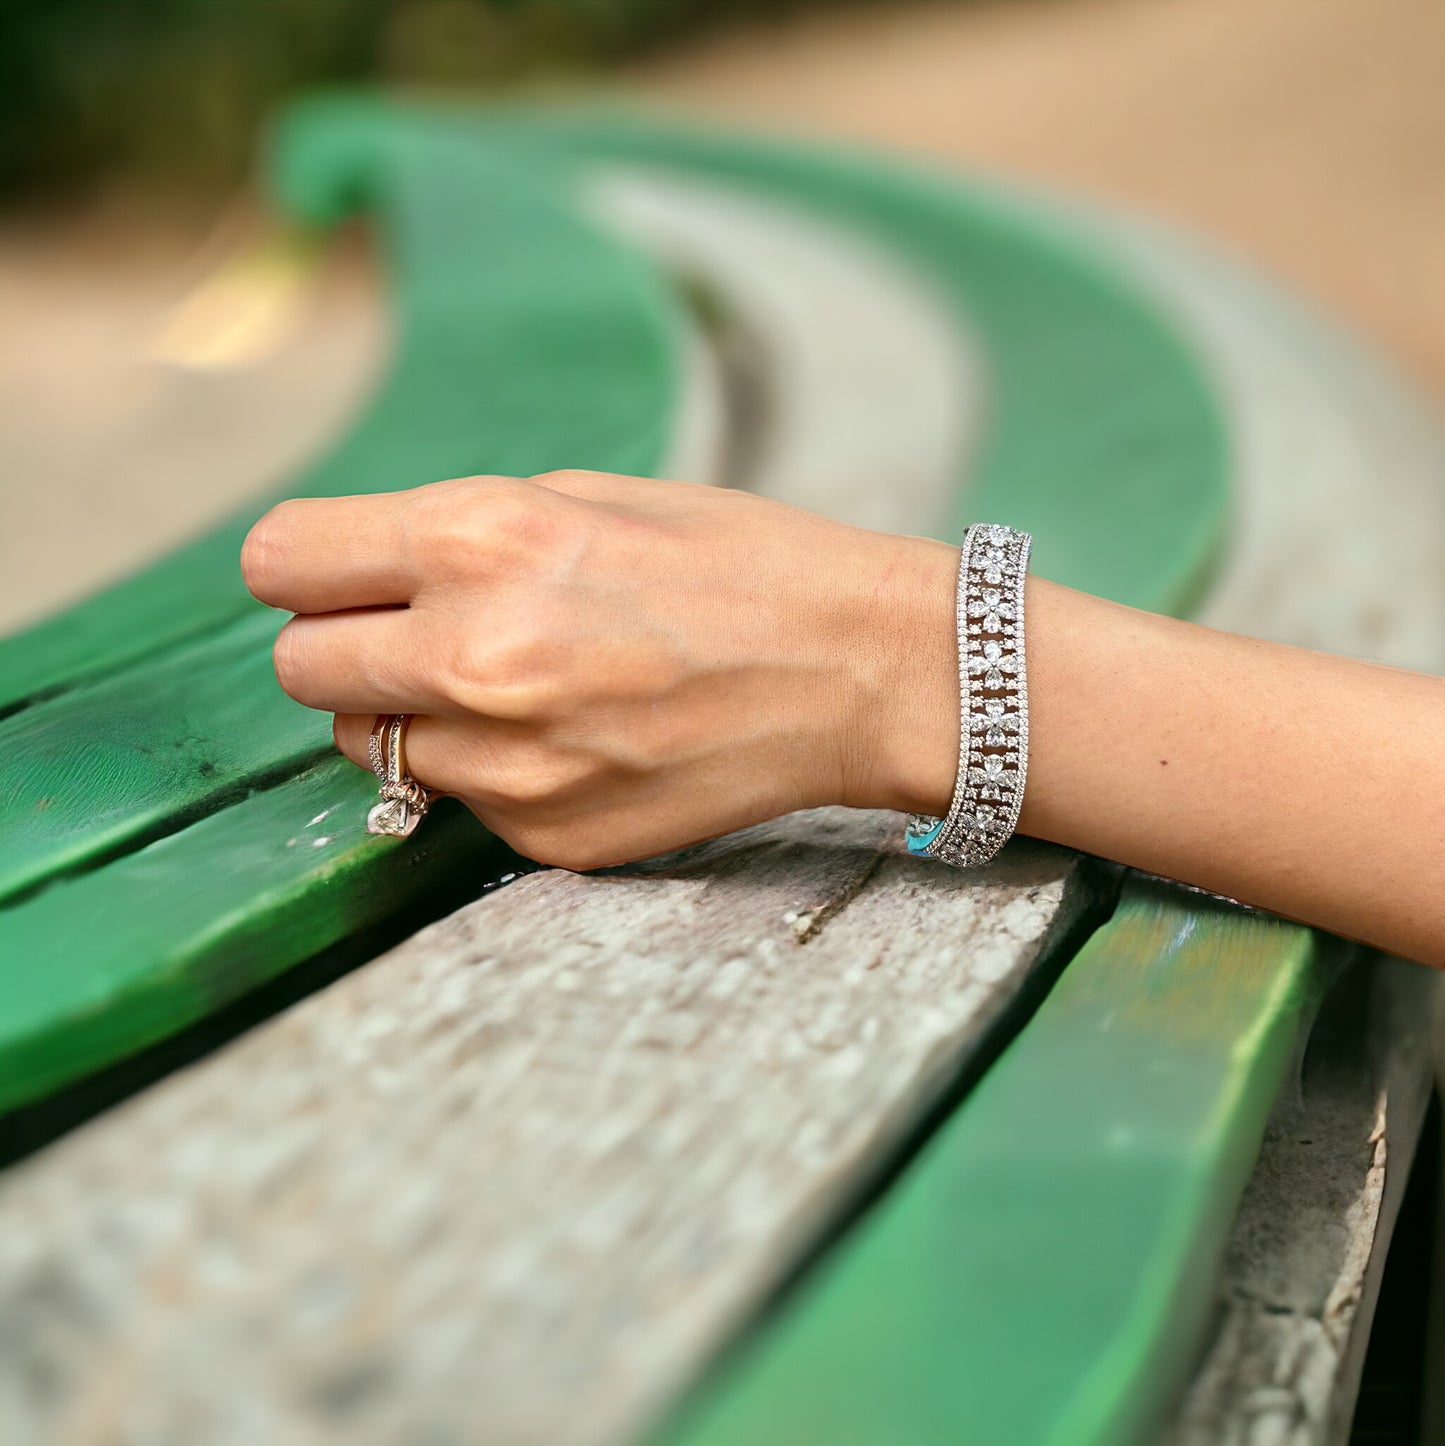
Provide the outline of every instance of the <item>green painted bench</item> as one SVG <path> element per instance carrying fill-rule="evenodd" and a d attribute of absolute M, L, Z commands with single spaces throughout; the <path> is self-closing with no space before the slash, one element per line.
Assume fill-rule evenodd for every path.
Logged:
<path fill-rule="evenodd" d="M 145 572 L 0 647 L 0 1152 L 0 1320 L 23 1323 L 0 1358 L 0 1438 L 7 1442 L 534 1441 L 1100 1443 L 1343 1439 L 1384 1254 L 1427 1096 L 1433 976 L 1268 916 L 1024 839 L 975 877 L 906 858 L 895 816 L 827 809 L 597 876 L 528 871 L 462 810 L 446 805 L 406 844 L 364 835 L 370 779 L 330 753 L 328 722 L 288 703 L 269 672 L 276 619 L 245 596 L 235 558 L 257 506 Z M 871 525 L 956 537 L 966 518 L 996 516 L 1034 531 L 1041 573 L 1134 604 L 1433 669 L 1445 661 L 1445 587 L 1430 563 L 1442 512 L 1439 440 L 1410 398 L 1348 345 L 1264 287 L 1176 239 L 1080 206 L 844 156 L 600 116 L 431 112 L 336 100 L 291 115 L 275 148 L 275 193 L 302 225 L 368 213 L 387 256 L 397 335 L 389 373 L 353 432 L 284 490 L 307 495 L 389 489 L 452 475 L 585 466 L 751 487 Z M 1310 1036 L 1310 1020 L 1342 997 L 1381 1027 Z"/>

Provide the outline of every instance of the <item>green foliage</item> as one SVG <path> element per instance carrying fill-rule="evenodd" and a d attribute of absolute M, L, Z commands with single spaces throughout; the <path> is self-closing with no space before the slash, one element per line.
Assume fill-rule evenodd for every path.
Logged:
<path fill-rule="evenodd" d="M 587 71 L 694 29 L 748 16 L 774 16 L 789 6 L 758 0 L 0 0 L 0 190 L 59 184 L 104 170 L 140 171 L 183 181 L 222 181 L 246 173 L 258 125 L 285 97 L 304 87 L 357 82 L 495 89 L 540 71 Z"/>

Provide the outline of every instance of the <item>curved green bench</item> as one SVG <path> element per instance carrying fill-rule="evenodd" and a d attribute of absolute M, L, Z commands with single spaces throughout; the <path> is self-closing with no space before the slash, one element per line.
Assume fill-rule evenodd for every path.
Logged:
<path fill-rule="evenodd" d="M 312 764 L 328 770 L 337 803 L 362 798 L 369 781 L 325 760 L 331 752 L 326 721 L 285 701 L 270 676 L 269 647 L 279 620 L 246 596 L 235 563 L 251 511 L 145 572 L 0 645 L 0 762 L 0 895 L 16 974 L 0 1035 L 0 1107 L 20 1105 L 146 1044 L 413 898 L 376 887 L 394 872 L 385 847 L 314 824 L 317 784 L 285 782 Z M 280 146 L 278 189 L 299 219 L 322 224 L 365 200 L 383 209 L 401 334 L 386 383 L 353 434 L 286 491 L 304 496 L 382 490 L 482 471 L 526 474 L 569 464 L 648 475 L 662 462 L 677 386 L 675 301 L 661 277 L 567 206 L 569 175 L 581 161 L 564 131 L 542 124 L 470 134 L 454 121 L 341 105 L 304 112 Z M 781 152 L 679 142 L 673 164 L 710 165 L 725 176 L 750 166 L 755 184 L 805 195 L 826 214 L 873 231 L 932 279 L 989 348 L 990 422 L 940 535 L 956 536 L 965 513 L 1002 509 L 1040 535 L 1039 566 L 1048 575 L 1142 605 L 1177 611 L 1197 592 L 1223 526 L 1224 462 L 1220 422 L 1190 357 L 1154 314 L 1088 261 L 955 187 Z M 248 877 L 210 862 L 243 799 L 247 826 L 307 840 L 254 895 Z M 449 868 L 474 872 L 487 848 L 480 830 L 452 813 L 423 846 L 445 862 L 415 873 L 419 892 Z M 669 157 L 654 131 L 586 126 L 571 137 L 601 154 Z M 140 906 L 130 870 L 157 868 L 168 838 L 177 873 L 147 886 L 196 910 Z M 239 928 L 262 931 L 264 950 L 234 948 L 214 922 L 238 916 Z M 116 933 L 95 934 L 86 923 L 114 895 L 126 901 Z M 340 917 L 324 925 L 312 900 L 355 889 Z M 1128 394 L 1131 407 L 1112 414 L 1107 399 Z"/>
<path fill-rule="evenodd" d="M 1197 606 L 1226 547 L 1232 461 L 1217 380 L 1157 304 L 1054 218 L 995 191 L 840 155 L 665 129 L 621 118 L 450 114 L 337 100 L 302 109 L 283 127 L 273 172 L 278 196 L 299 222 L 324 225 L 357 208 L 373 214 L 385 247 L 399 336 L 387 378 L 354 432 L 285 490 L 308 495 L 400 488 L 443 476 L 581 466 L 657 475 L 674 459 L 699 322 L 676 272 L 609 228 L 593 182 L 620 167 L 653 184 L 715 187 L 845 234 L 915 277 L 983 360 L 980 425 L 956 459 L 943 508 L 914 527 L 955 538 L 965 518 L 994 515 L 1035 531 L 1040 573 L 1156 611 Z M 713 1373 L 695 1359 L 636 1392 L 633 1413 L 676 1441 L 1114 1443 L 1150 1439 L 1184 1382 L 1207 1323 L 1216 1266 L 1275 1100 L 1341 946 L 1308 930 L 1140 878 L 1093 871 L 1020 849 L 1018 898 L 1057 894 L 1058 917 L 1011 967 L 1007 996 L 890 1124 L 870 1160 L 767 1268 L 788 1297 Z M 327 721 L 289 704 L 271 678 L 268 649 L 279 620 L 247 599 L 235 569 L 240 540 L 257 507 L 153 568 L 0 646 L 0 941 L 0 1102 L 10 1153 L 146 1075 L 145 1060 L 271 981 L 304 980 L 329 950 L 350 958 L 450 910 L 507 867 L 503 850 L 461 809 L 445 809 L 407 844 L 363 834 L 369 778 L 330 754 Z M 75 1170 L 125 1154 L 126 1112 L 15 1171 L 1 1201 L 29 1220 Z M 59 1224 L 0 1261 L 0 1301 L 66 1248 Z M 155 1092 L 158 1103 L 221 1087 L 225 1055 Z M 120 1347 L 100 1328 L 76 1348 L 76 1368 Z M 873 1209 L 848 1229 L 869 1186 L 901 1169 Z M 340 1008 L 367 971 L 303 1008 Z M 313 1407 L 280 1393 L 277 1418 L 295 1426 Z M 763 858 L 792 860 L 797 845 L 766 833 Z M 483 1421 L 461 1402 L 449 1426 L 463 1438 Z M 804 944 L 818 925 L 794 913 L 789 926 Z"/>

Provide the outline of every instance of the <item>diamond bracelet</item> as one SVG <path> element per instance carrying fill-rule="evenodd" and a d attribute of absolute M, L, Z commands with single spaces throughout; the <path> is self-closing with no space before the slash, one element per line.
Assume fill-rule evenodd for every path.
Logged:
<path fill-rule="evenodd" d="M 908 853 L 935 857 L 958 867 L 975 867 L 991 860 L 1016 829 L 1024 792 L 1028 745 L 1028 717 L 1024 641 L 1024 591 L 1032 538 L 1028 533 L 998 525 L 976 524 L 968 528 L 961 547 L 956 606 L 961 711 L 959 765 L 949 813 L 943 819 L 916 813 L 909 816 L 905 837 Z"/>

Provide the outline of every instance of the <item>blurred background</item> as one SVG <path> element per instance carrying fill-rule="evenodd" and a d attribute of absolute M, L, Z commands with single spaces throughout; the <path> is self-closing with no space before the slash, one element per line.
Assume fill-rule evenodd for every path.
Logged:
<path fill-rule="evenodd" d="M 362 400 L 386 353 L 386 324 L 364 236 L 348 233 L 314 244 L 271 222 L 251 180 L 265 119 L 297 92 L 353 83 L 491 97 L 592 94 L 797 134 L 842 138 L 1087 193 L 1188 228 L 1284 280 L 1373 342 L 1437 397 L 1445 394 L 1445 10 L 1420 0 L 1261 0 L 1227 5 L 1216 0 L 935 0 L 931 3 L 711 0 L 55 0 L 0 6 L 0 522 L 7 540 L 0 584 L 0 630 L 26 622 L 163 552 L 324 444 Z"/>
<path fill-rule="evenodd" d="M 344 432 L 387 363 L 390 324 L 380 263 L 364 225 L 306 235 L 269 212 L 256 165 L 269 121 L 294 98 L 340 87 L 471 100 L 600 99 L 655 113 L 856 145 L 1101 202 L 1177 229 L 1275 279 L 1359 336 L 1430 400 L 1445 396 L 1445 5 L 1412 0 L 717 0 L 0 0 L 0 635 L 138 568 L 279 483 Z M 1246 551 L 1259 591 L 1236 590 L 1241 612 L 1285 614 L 1270 573 L 1313 572 L 1302 613 L 1327 643 L 1374 654 L 1417 616 L 1434 644 L 1442 573 L 1418 512 L 1419 468 L 1378 530 L 1370 517 L 1392 465 L 1341 445 L 1388 429 L 1322 427 L 1318 398 L 1366 396 L 1365 387 L 1273 392 L 1238 363 L 1259 415 L 1285 420 L 1275 452 L 1254 440 L 1257 470 L 1290 480 L 1281 526 L 1264 528 L 1266 568 Z M 1391 1257 L 1405 1304 L 1381 1310 L 1358 1442 L 1408 1439 L 1373 1431 L 1412 1412 L 1435 1197 L 1425 1196 Z M 1351 531 L 1350 513 L 1314 529 L 1290 525 L 1309 510 L 1328 514 L 1342 496 L 1359 504 L 1378 539 L 1320 552 L 1320 536 Z M 297 762 L 268 736 L 234 776 L 236 790 Z M 227 809 L 236 796 L 207 781 L 169 816 L 187 825 L 197 808 Z M 918 365 L 963 412 L 971 401 L 926 359 Z M 884 354 L 876 329 L 852 326 L 857 353 Z M 1344 461 L 1334 470 L 1300 454 L 1301 439 Z M 1059 447 L 1068 489 L 1078 493 L 1077 452 Z M 818 269 L 813 247 L 780 286 Z M 1150 445 L 1148 396 L 1133 419 Z M 1238 330 L 1270 334 L 1268 310 Z M 77 837 L 89 823 L 89 796 L 75 812 Z M 119 833 L 92 846 L 104 864 Z M 727 352 L 727 327 L 715 324 L 714 350 Z M 1409 530 L 1421 532 L 1414 553 L 1396 545 Z M 867 392 L 866 425 L 883 410 Z"/>

